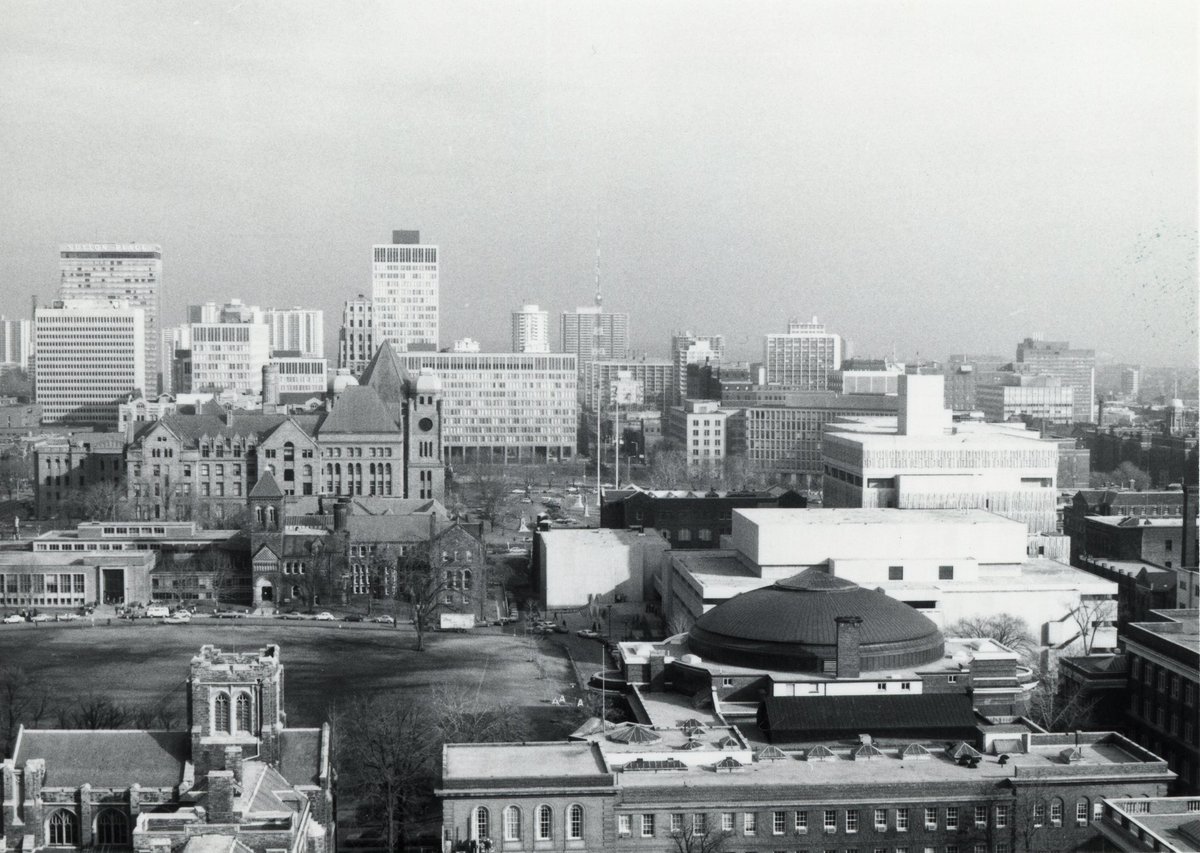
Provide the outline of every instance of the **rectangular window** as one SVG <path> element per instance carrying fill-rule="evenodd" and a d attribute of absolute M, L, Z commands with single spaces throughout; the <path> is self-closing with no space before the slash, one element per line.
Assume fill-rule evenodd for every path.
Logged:
<path fill-rule="evenodd" d="M 896 811 L 896 829 L 899 831 L 908 831 L 909 827 L 909 819 L 910 817 L 908 808 L 898 808 Z"/>
<path fill-rule="evenodd" d="M 827 809 L 823 811 L 823 827 L 825 832 L 835 832 L 837 825 L 837 815 L 836 810 Z"/>
<path fill-rule="evenodd" d="M 938 570 L 939 572 L 939 580 L 952 580 L 954 577 L 954 567 L 951 565 L 941 565 Z"/>
<path fill-rule="evenodd" d="M 845 814 L 845 831 L 848 833 L 854 833 L 858 832 L 859 826 L 859 812 L 856 810 L 847 810 Z"/>
<path fill-rule="evenodd" d="M 684 815 L 681 813 L 671 813 L 670 818 L 670 831 L 673 833 L 681 833 L 683 828 L 683 821 Z"/>
<path fill-rule="evenodd" d="M 641 837 L 653 837 L 655 833 L 655 818 L 654 814 L 643 814 L 641 817 Z"/>
<path fill-rule="evenodd" d="M 879 831 L 886 830 L 887 826 L 886 813 L 886 809 L 876 808 L 874 810 L 873 821 L 875 829 Z"/>
<path fill-rule="evenodd" d="M 947 830 L 954 830 L 958 828 L 959 811 L 958 807 L 947 807 L 946 809 L 945 824 Z"/>
<path fill-rule="evenodd" d="M 926 807 L 924 810 L 924 824 L 926 829 L 933 830 L 937 829 L 937 809 L 932 807 Z"/>
<path fill-rule="evenodd" d="M 757 830 L 757 813 L 749 812 L 743 814 L 743 834 L 749 836 L 755 835 Z"/>
<path fill-rule="evenodd" d="M 1078 801 L 1076 808 L 1076 819 L 1077 825 L 1085 825 L 1088 821 L 1089 817 L 1086 801 Z"/>
<path fill-rule="evenodd" d="M 786 813 L 783 811 L 773 811 L 772 816 L 772 833 L 775 835 L 782 835 L 786 830 Z"/>
<path fill-rule="evenodd" d="M 904 580 L 904 566 L 888 566 L 888 579 L 895 581 Z"/>
<path fill-rule="evenodd" d="M 706 814 L 702 813 L 693 813 L 691 823 L 691 834 L 694 836 L 704 836 L 707 831 L 707 827 Z"/>
<path fill-rule="evenodd" d="M 998 828 L 1007 828 L 1009 824 L 1010 808 L 1008 805 L 996 805 L 996 812 L 995 826 Z"/>
<path fill-rule="evenodd" d="M 631 835 L 631 815 L 617 815 L 618 825 L 618 835 L 623 836 L 627 836 Z"/>
<path fill-rule="evenodd" d="M 1063 819 L 1063 805 L 1061 801 L 1056 800 L 1052 802 L 1050 810 L 1050 819 L 1053 826 L 1058 827 L 1062 825 Z"/>
<path fill-rule="evenodd" d="M 723 812 L 721 815 L 721 830 L 724 832 L 733 832 L 735 828 L 735 816 L 733 812 Z"/>
<path fill-rule="evenodd" d="M 987 823 L 987 807 L 985 806 L 978 805 L 974 807 L 974 823 L 976 827 L 986 827 Z"/>
<path fill-rule="evenodd" d="M 807 811 L 796 811 L 794 815 L 794 828 L 797 833 L 807 833 L 809 825 L 808 820 L 808 815 Z"/>

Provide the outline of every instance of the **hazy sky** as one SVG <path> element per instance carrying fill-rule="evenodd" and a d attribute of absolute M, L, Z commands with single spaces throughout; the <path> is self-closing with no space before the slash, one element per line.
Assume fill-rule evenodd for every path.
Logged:
<path fill-rule="evenodd" d="M 509 310 L 526 301 L 557 311 L 591 303 L 599 214 L 605 305 L 630 312 L 636 348 L 664 356 L 671 328 L 726 334 L 735 357 L 759 357 L 763 333 L 784 329 L 788 315 L 818 315 L 862 354 L 1014 353 L 1019 338 L 1038 333 L 1146 365 L 1197 363 L 1197 22 L 1194 2 L 913 2 L 476 2 L 24 2 L 1 0 L 0 13 L 0 310 L 26 317 L 31 293 L 53 297 L 60 241 L 155 241 L 163 244 L 165 323 L 180 322 L 186 303 L 237 296 L 262 306 L 302 304 L 326 309 L 326 339 L 335 343 L 342 300 L 370 289 L 370 247 L 398 228 L 416 229 L 442 252 L 442 346 L 467 335 L 496 350 L 509 345 Z"/>

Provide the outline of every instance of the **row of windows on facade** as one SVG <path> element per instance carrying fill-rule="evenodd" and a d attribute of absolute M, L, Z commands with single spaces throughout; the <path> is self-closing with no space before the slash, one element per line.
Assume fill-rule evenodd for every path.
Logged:
<path fill-rule="evenodd" d="M 1012 812 L 1009 805 L 978 805 L 971 807 L 958 806 L 890 809 L 878 808 L 871 810 L 872 828 L 877 831 L 908 831 L 913 828 L 913 819 L 918 816 L 923 819 L 922 827 L 927 831 L 954 830 L 970 826 L 980 829 L 988 828 L 990 818 L 994 828 L 1002 829 L 1011 826 Z M 802 834 L 816 829 L 808 810 L 776 810 L 771 812 L 768 826 L 760 826 L 759 812 L 741 812 L 721 812 L 718 816 L 720 832 L 739 833 L 744 836 Z M 862 812 L 856 809 L 823 809 L 818 812 L 821 832 L 828 833 L 843 832 L 852 834 L 860 831 Z M 669 835 L 689 834 L 702 837 L 709 832 L 710 814 L 677 812 L 667 814 L 666 830 Z M 656 813 L 617 814 L 617 833 L 621 836 L 655 837 L 660 824 Z M 1035 802 L 1031 808 L 1032 826 L 1063 826 L 1066 804 L 1060 797 L 1048 802 Z M 513 804 L 502 811 L 503 841 L 521 841 L 524 828 L 521 808 Z M 555 825 L 553 810 L 549 805 L 539 805 L 534 812 L 534 841 L 553 840 Z M 1103 804 L 1083 798 L 1075 803 L 1074 818 L 1078 826 L 1103 817 Z M 471 837 L 478 839 L 490 838 L 492 827 L 490 810 L 478 806 L 471 815 Z M 584 808 L 574 803 L 567 810 L 565 825 L 567 839 L 583 839 Z"/>
<path fill-rule="evenodd" d="M 1163 693 L 1169 692 L 1170 698 L 1180 698 L 1181 688 L 1184 704 L 1190 707 L 1194 705 L 1196 696 L 1196 685 L 1180 675 L 1148 661 L 1144 661 L 1139 656 L 1133 655 L 1131 659 L 1130 668 L 1131 676 L 1134 681 L 1139 681 L 1148 686 L 1153 685 L 1158 692 Z"/>
<path fill-rule="evenodd" d="M 99 811 L 94 819 L 93 832 L 93 843 L 100 845 L 128 846 L 130 842 L 129 821 L 125 814 L 113 808 L 104 808 Z M 46 840 L 48 845 L 72 847 L 79 846 L 81 842 L 78 816 L 72 812 L 65 809 L 57 809 L 48 816 L 46 822 Z"/>

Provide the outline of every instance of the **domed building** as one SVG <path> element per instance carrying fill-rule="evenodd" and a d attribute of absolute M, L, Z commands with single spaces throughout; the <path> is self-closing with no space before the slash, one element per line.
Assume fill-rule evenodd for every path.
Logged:
<path fill-rule="evenodd" d="M 787 672 L 812 672 L 845 675 L 858 672 L 910 668 L 941 660 L 944 652 L 944 641 L 935 623 L 915 609 L 884 594 L 813 568 L 792 577 L 736 596 L 703 615 L 690 629 L 687 640 L 689 651 L 703 659 L 745 667 L 751 666 Z"/>

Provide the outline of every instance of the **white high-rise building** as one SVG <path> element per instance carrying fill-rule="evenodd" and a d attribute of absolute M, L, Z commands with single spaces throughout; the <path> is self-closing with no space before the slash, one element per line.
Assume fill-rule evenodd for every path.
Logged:
<path fill-rule="evenodd" d="M 439 262 L 437 246 L 421 244 L 419 231 L 393 231 L 393 243 L 373 245 L 372 292 L 375 347 L 388 340 L 397 351 L 437 351 L 439 338 Z"/>
<path fill-rule="evenodd" d="M 621 360 L 627 358 L 628 350 L 630 314 L 606 312 L 598 306 L 578 307 L 575 312 L 561 312 L 561 348 L 563 352 L 576 354 L 580 372 L 585 364 L 592 361 Z"/>
<path fill-rule="evenodd" d="M 28 368 L 29 364 L 31 340 L 31 321 L 22 319 L 10 320 L 0 314 L 0 364 L 15 365 L 24 370 Z"/>
<path fill-rule="evenodd" d="M 356 377 L 373 358 L 375 351 L 372 300 L 360 293 L 355 299 L 346 300 L 344 304 L 342 324 L 339 336 L 338 368 L 347 370 Z"/>
<path fill-rule="evenodd" d="M 803 390 L 827 390 L 829 372 L 840 369 L 842 357 L 842 338 L 838 335 L 827 332 L 825 326 L 814 316 L 810 324 L 794 319 L 789 320 L 787 334 L 766 334 L 764 346 L 764 364 L 767 384 Z"/>
<path fill-rule="evenodd" d="M 265 319 L 270 328 L 270 344 L 272 352 L 298 353 L 301 357 L 314 358 L 324 358 L 324 340 L 323 311 L 318 309 L 306 309 L 298 306 L 289 308 L 272 308 L 265 310 Z"/>
<path fill-rule="evenodd" d="M 142 390 L 146 375 L 145 310 L 122 300 L 92 299 L 55 300 L 52 306 L 35 310 L 35 392 L 42 411 L 42 423 L 115 428 L 118 420 L 118 405 L 131 394 Z"/>
<path fill-rule="evenodd" d="M 535 304 L 525 304 L 518 310 L 512 312 L 512 350 L 518 353 L 546 353 L 550 352 L 549 329 L 549 312 L 542 310 Z"/>
<path fill-rule="evenodd" d="M 270 359 L 270 328 L 265 322 L 192 323 L 190 329 L 191 357 L 191 373 L 190 388 L 178 388 L 177 391 L 211 391 L 232 390 L 249 393 L 260 393 L 262 384 L 262 368 Z"/>
<path fill-rule="evenodd" d="M 160 318 L 161 314 L 161 246 L 155 244 L 80 243 L 60 245 L 59 269 L 60 273 L 59 300 L 85 299 L 124 300 L 132 306 L 142 309 L 144 317 L 144 352 L 141 361 L 145 374 L 145 379 L 137 384 L 148 394 L 156 393 L 157 387 Z"/>

